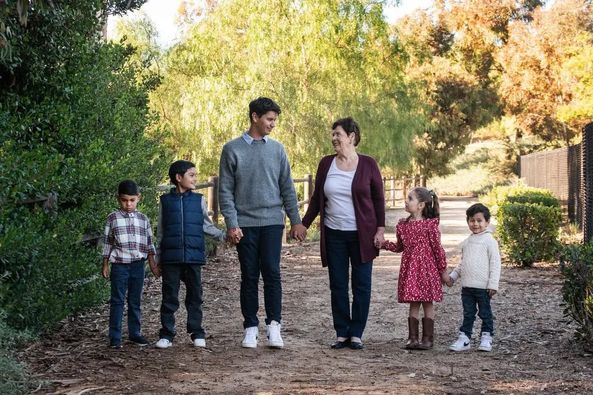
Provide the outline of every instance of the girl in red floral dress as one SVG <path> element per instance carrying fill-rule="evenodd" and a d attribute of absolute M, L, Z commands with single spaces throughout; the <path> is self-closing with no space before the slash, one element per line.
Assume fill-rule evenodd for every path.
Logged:
<path fill-rule="evenodd" d="M 395 252 L 402 252 L 398 286 L 398 303 L 410 303 L 408 322 L 409 336 L 405 348 L 426 350 L 433 347 L 434 319 L 434 309 L 433 302 L 441 302 L 443 297 L 442 281 L 447 281 L 446 256 L 440 240 L 439 221 L 439 203 L 437 195 L 432 191 L 422 187 L 417 187 L 410 191 L 405 202 L 405 210 L 410 214 L 408 218 L 400 220 L 396 227 L 397 242 L 384 241 L 382 248 Z M 424 312 L 422 340 L 419 343 L 419 315 L 421 305 Z"/>

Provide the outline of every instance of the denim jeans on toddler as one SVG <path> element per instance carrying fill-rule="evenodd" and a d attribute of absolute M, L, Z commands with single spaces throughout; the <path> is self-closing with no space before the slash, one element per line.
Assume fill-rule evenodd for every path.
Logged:
<path fill-rule="evenodd" d="M 481 332 L 488 332 L 492 337 L 494 334 L 494 326 L 492 310 L 491 311 L 490 297 L 486 289 L 463 287 L 461 295 L 463 308 L 463 322 L 460 331 L 465 333 L 467 337 L 471 339 L 476 312 L 482 321 Z"/>
<path fill-rule="evenodd" d="M 125 301 L 127 292 L 128 308 L 128 337 L 133 338 L 141 336 L 141 299 L 145 274 L 145 260 L 143 259 L 127 264 L 112 264 L 110 277 L 111 285 L 110 311 L 109 328 L 109 336 L 111 343 L 117 343 L 121 342 L 122 334 L 122 321 Z"/>

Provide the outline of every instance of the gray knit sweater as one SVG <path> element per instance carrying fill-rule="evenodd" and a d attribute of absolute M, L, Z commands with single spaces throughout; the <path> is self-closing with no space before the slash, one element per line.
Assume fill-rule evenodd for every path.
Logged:
<path fill-rule="evenodd" d="M 284 225 L 284 217 L 285 211 L 292 225 L 302 223 L 298 211 L 297 199 L 291 175 L 290 166 L 283 145 L 269 138 L 265 140 L 254 140 L 250 145 L 242 136 L 225 143 L 221 154 L 219 170 L 219 202 L 221 211 L 225 219 L 227 228 L 264 226 L 273 225 Z"/>

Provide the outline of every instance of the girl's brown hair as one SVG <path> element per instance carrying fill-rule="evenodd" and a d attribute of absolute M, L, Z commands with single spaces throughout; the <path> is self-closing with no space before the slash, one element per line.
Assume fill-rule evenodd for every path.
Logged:
<path fill-rule="evenodd" d="M 410 192 L 414 193 L 419 202 L 425 203 L 422 213 L 423 218 L 440 218 L 440 208 L 439 201 L 438 197 L 434 191 L 423 187 L 416 187 Z"/>

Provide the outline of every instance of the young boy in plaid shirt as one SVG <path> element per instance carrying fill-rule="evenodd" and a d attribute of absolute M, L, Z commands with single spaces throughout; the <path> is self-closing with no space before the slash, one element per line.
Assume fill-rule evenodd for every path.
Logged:
<path fill-rule="evenodd" d="M 104 235 L 102 276 L 111 281 L 111 288 L 109 330 L 110 347 L 117 349 L 121 348 L 122 332 L 121 328 L 126 291 L 128 295 L 128 338 L 132 342 L 144 347 L 150 343 L 141 335 L 141 299 L 145 274 L 144 266 L 147 258 L 151 271 L 157 278 L 161 275 L 154 259 L 155 251 L 152 232 L 149 220 L 145 215 L 135 209 L 141 197 L 138 186 L 133 180 L 123 180 L 118 187 L 118 201 L 121 209 L 111 213 L 107 219 Z"/>

